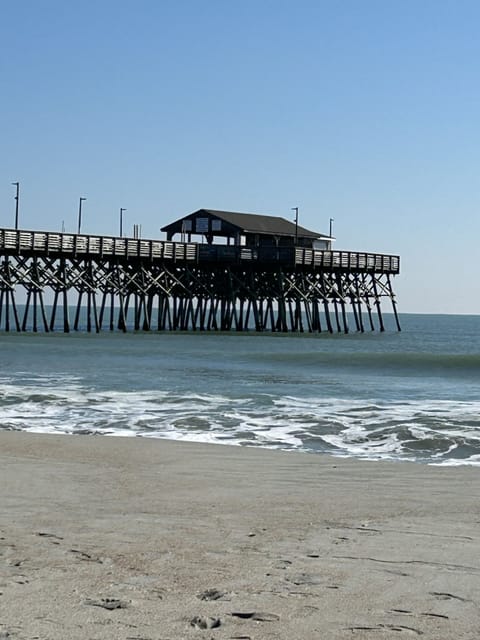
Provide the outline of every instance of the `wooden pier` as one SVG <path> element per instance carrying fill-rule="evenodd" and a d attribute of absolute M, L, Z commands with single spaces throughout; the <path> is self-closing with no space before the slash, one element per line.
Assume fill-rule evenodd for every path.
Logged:
<path fill-rule="evenodd" d="M 197 331 L 343 332 L 385 329 L 381 302 L 387 300 L 391 305 L 397 329 L 401 330 L 391 280 L 399 271 L 399 256 L 370 253 L 321 250 L 299 246 L 239 246 L 125 238 L 22 230 L 0 229 L 0 331 L 27 331 L 116 330 Z"/>

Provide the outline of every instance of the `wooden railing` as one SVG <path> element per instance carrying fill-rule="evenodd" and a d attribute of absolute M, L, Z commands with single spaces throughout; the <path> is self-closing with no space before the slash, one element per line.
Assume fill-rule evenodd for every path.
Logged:
<path fill-rule="evenodd" d="M 393 255 L 344 251 L 320 251 L 302 248 L 296 248 L 296 265 L 312 266 L 329 270 L 347 270 L 376 272 L 398 274 L 400 266 L 400 260 L 399 256 Z"/>
<path fill-rule="evenodd" d="M 81 235 L 64 233 L 0 229 L 0 250 L 19 253 L 36 253 L 41 254 L 73 256 L 83 255 L 87 256 L 135 258 L 193 261 L 197 260 L 197 245 L 193 243 L 180 243 L 139 239 L 102 236 Z"/>
<path fill-rule="evenodd" d="M 205 262 L 246 263 L 255 262 L 265 264 L 278 263 L 323 269 L 329 271 L 357 271 L 398 274 L 400 265 L 400 256 L 360 252 L 316 250 L 297 247 L 242 247 L 227 245 L 214 245 L 104 236 L 81 235 L 65 233 L 4 229 L 0 229 L 0 251 L 8 254 L 31 255 L 103 257 L 111 257 L 128 259 L 139 258 L 177 262 Z"/>

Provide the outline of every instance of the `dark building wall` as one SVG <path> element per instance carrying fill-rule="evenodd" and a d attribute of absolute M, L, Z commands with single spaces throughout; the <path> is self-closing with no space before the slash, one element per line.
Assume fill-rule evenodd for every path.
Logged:
<path fill-rule="evenodd" d="M 243 237 L 246 247 L 287 247 L 298 246 L 312 248 L 314 239 L 313 234 L 308 237 L 302 234 L 305 230 L 299 228 L 298 238 L 294 234 L 285 233 L 285 220 L 276 218 L 270 218 L 266 216 L 258 216 L 258 220 L 251 220 L 257 217 L 253 214 L 236 214 L 225 212 L 218 212 L 202 209 L 172 223 L 162 228 L 167 235 L 167 240 L 172 240 L 175 236 L 190 241 L 195 241 L 195 236 L 203 238 L 208 244 L 217 243 L 217 239 L 222 238 L 229 244 L 240 245 Z M 232 223 L 235 219 L 246 225 L 251 224 L 253 228 L 248 230 L 248 226 L 242 227 Z M 270 230 L 252 230 L 257 226 L 261 227 L 270 226 Z M 229 216 L 236 216 L 232 221 L 224 218 Z M 274 226 L 279 225 L 278 231 Z"/>

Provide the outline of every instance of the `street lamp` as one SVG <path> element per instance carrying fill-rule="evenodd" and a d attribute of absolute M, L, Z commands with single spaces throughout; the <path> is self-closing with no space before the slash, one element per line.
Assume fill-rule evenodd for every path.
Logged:
<path fill-rule="evenodd" d="M 123 236 L 123 212 L 127 210 L 126 208 L 120 208 L 120 232 L 119 234 L 121 239 Z"/>
<path fill-rule="evenodd" d="M 15 201 L 16 199 L 15 214 L 15 230 L 18 230 L 18 226 L 19 208 L 19 182 L 12 182 L 12 186 L 16 186 L 16 194 L 14 197 Z"/>
<path fill-rule="evenodd" d="M 298 207 L 294 207 L 290 209 L 296 212 L 295 221 L 295 247 L 298 243 L 298 213 L 299 209 Z"/>
<path fill-rule="evenodd" d="M 82 203 L 87 199 L 84 197 L 80 197 L 79 200 L 78 222 L 78 234 L 82 233 L 81 232 L 82 214 Z"/>

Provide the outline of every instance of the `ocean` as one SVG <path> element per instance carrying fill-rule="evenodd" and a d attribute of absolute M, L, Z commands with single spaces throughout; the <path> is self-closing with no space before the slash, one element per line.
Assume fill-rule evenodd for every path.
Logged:
<path fill-rule="evenodd" d="M 402 332 L 395 332 L 393 318 L 386 315 L 388 331 L 344 334 L 168 333 L 133 333 L 0 333 L 0 429 L 63 434 L 90 434 L 183 440 L 328 454 L 372 460 L 401 460 L 438 465 L 480 465 L 480 316 L 430 315 L 400 314 Z"/>

